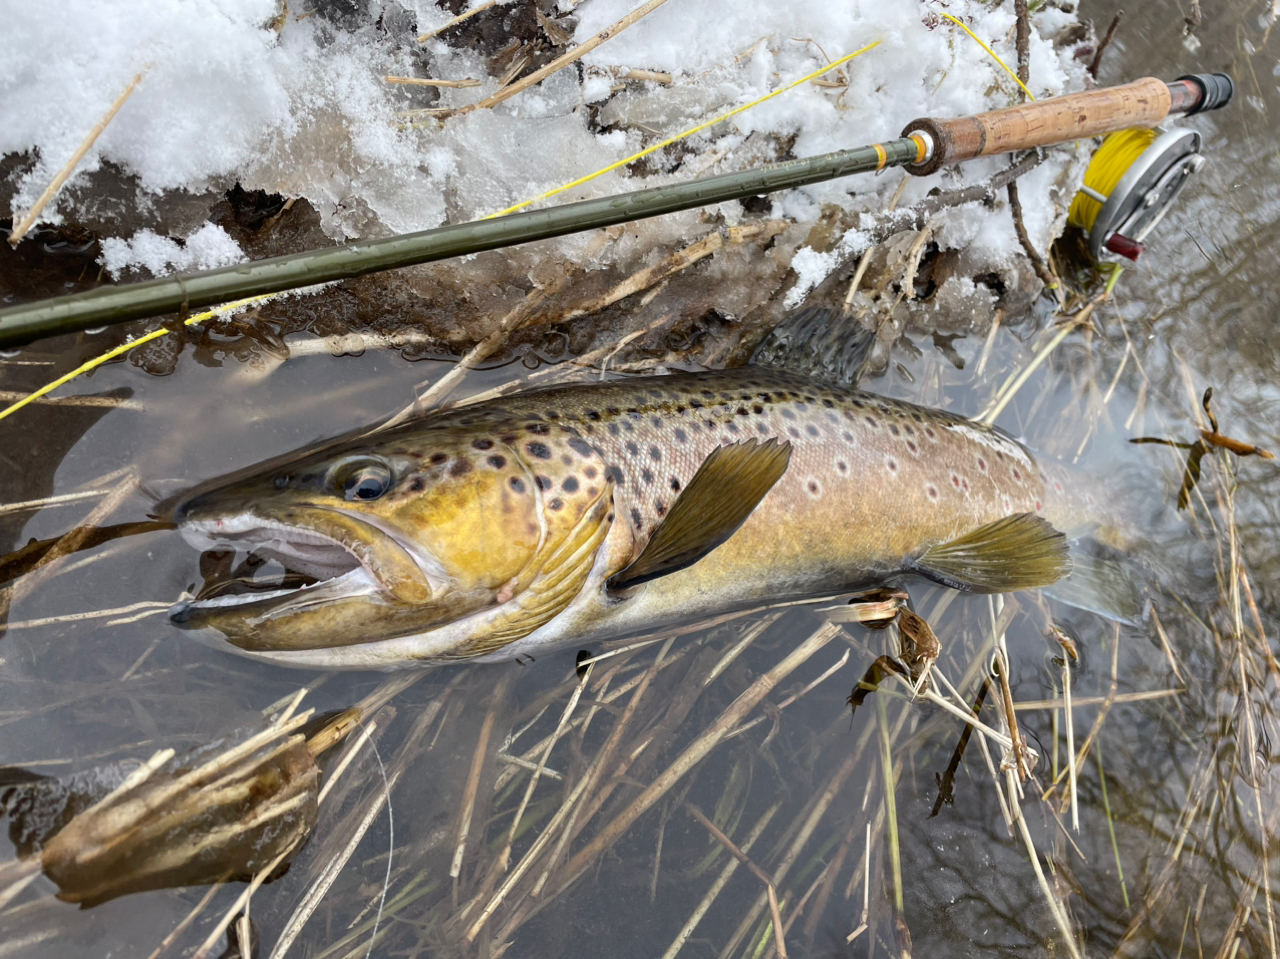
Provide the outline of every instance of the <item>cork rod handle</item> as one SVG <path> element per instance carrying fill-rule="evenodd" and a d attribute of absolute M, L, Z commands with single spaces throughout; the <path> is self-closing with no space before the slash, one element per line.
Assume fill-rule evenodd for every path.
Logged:
<path fill-rule="evenodd" d="M 922 132 L 933 138 L 933 154 L 922 163 L 908 166 L 909 171 L 918 175 L 930 174 L 941 167 L 978 157 L 1035 148 L 1135 127 L 1155 127 L 1170 113 L 1171 95 L 1169 85 L 1157 78 L 1147 77 L 1124 85 L 1071 94 L 950 120 L 923 118 L 912 121 L 903 131 L 903 137 Z"/>

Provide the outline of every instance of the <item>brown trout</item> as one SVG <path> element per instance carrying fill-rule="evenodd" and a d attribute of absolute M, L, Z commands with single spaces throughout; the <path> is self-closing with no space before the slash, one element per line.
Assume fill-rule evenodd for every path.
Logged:
<path fill-rule="evenodd" d="M 207 590 L 171 611 L 176 625 L 205 631 L 244 654 L 284 664 L 314 667 L 375 668 L 469 660 L 504 660 L 561 646 L 632 634 L 743 609 L 842 595 L 919 574 L 954 588 L 993 592 L 1053 585 L 1072 568 L 1064 534 L 1099 521 L 1099 494 L 1059 464 L 1045 462 L 1003 431 L 948 413 L 763 368 L 727 370 L 547 388 L 446 411 L 427 412 L 389 429 L 354 434 L 203 484 L 168 504 L 184 537 L 198 548 L 246 551 L 286 567 L 285 586 Z"/>

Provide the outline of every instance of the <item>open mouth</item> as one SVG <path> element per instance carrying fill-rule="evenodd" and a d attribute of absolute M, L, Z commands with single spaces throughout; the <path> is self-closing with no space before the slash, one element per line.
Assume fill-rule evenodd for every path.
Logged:
<path fill-rule="evenodd" d="M 170 618 L 179 625 L 189 621 L 197 611 L 258 606 L 276 608 L 292 599 L 305 603 L 379 591 L 378 578 L 347 545 L 336 539 L 309 529 L 297 528 L 246 514 L 234 517 L 184 523 L 180 530 L 186 541 L 201 550 L 201 572 L 204 580 L 194 600 L 175 607 Z"/>

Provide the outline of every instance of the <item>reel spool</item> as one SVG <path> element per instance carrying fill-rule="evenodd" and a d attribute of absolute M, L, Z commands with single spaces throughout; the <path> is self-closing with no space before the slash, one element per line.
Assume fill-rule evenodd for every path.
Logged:
<path fill-rule="evenodd" d="M 1087 233 L 1091 257 L 1096 261 L 1107 259 L 1108 253 L 1136 260 L 1144 249 L 1143 241 L 1169 210 L 1192 174 L 1204 166 L 1205 158 L 1200 154 L 1201 136 L 1195 131 L 1186 129 L 1167 131 L 1136 129 L 1109 134 L 1086 170 L 1084 181 L 1071 206 L 1068 219 Z"/>

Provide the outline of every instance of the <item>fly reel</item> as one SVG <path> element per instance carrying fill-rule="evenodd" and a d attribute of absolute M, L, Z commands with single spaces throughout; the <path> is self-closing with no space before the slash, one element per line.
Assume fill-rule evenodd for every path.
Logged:
<path fill-rule="evenodd" d="M 1166 214 L 1194 172 L 1206 162 L 1200 151 L 1202 140 L 1198 132 L 1186 129 L 1164 131 L 1157 128 L 1124 130 L 1108 135 L 1088 166 L 1083 183 L 1070 207 L 1068 221 L 1087 233 L 1091 257 L 1097 261 L 1122 257 L 1135 261 L 1144 249 L 1143 241 Z M 1202 87 L 1202 109 L 1211 109 L 1229 102 L 1234 91 L 1233 83 L 1224 73 L 1181 77 Z"/>

